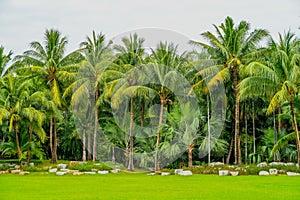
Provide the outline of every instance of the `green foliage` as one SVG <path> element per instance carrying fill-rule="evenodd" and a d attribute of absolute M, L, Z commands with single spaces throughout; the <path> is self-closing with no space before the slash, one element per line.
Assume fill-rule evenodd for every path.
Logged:
<path fill-rule="evenodd" d="M 68 167 L 68 169 L 73 170 L 79 170 L 80 172 L 91 171 L 92 169 L 103 170 L 112 170 L 112 168 L 108 166 L 104 163 L 97 164 L 93 163 L 88 163 L 86 164 L 78 164 L 71 166 Z"/>

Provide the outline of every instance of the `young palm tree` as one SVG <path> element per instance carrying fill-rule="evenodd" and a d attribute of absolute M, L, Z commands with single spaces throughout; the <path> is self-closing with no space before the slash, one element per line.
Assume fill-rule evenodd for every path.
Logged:
<path fill-rule="evenodd" d="M 39 92 L 35 93 L 30 93 L 29 89 L 30 85 L 29 81 L 24 80 L 19 77 L 16 77 L 11 74 L 7 75 L 2 81 L 2 86 L 0 91 L 1 93 L 0 100 L 1 104 L 0 105 L 0 124 L 2 124 L 3 120 L 7 120 L 9 123 L 9 132 L 14 132 L 18 158 L 21 159 L 21 151 L 19 137 L 19 128 L 21 122 L 26 121 L 28 122 L 28 126 L 30 130 L 30 134 L 32 130 L 37 131 L 44 133 L 42 126 L 43 121 L 45 117 L 44 113 L 32 106 L 31 101 L 39 96 Z M 30 135 L 31 138 L 33 137 Z"/>
<path fill-rule="evenodd" d="M 242 67 L 251 59 L 253 54 L 255 54 L 258 45 L 268 34 L 266 30 L 258 29 L 250 32 L 250 24 L 245 21 L 241 21 L 236 27 L 233 20 L 231 17 L 227 17 L 224 22 L 219 26 L 214 25 L 216 35 L 208 31 L 201 34 L 209 43 L 208 44 L 201 42 L 191 41 L 192 44 L 198 45 L 205 49 L 211 56 L 212 65 L 200 68 L 196 76 L 201 76 L 207 78 L 209 88 L 215 85 L 226 83 L 231 84 L 235 95 L 235 112 L 234 116 L 235 122 L 234 139 L 234 146 L 235 164 L 241 164 L 241 155 L 239 131 L 240 118 L 239 114 L 240 112 L 239 107 L 240 107 L 238 98 L 239 94 L 238 88 L 238 84 L 240 80 L 239 73 Z"/>
<path fill-rule="evenodd" d="M 240 98 L 247 98 L 251 96 L 258 97 L 269 100 L 270 102 L 267 110 L 267 114 L 270 114 L 285 101 L 289 102 L 295 135 L 298 153 L 298 158 L 297 163 L 300 164 L 300 145 L 299 136 L 294 104 L 295 95 L 297 95 L 300 83 L 299 81 L 300 69 L 300 40 L 296 38 L 294 34 L 289 32 L 284 35 L 279 34 L 279 42 L 277 43 L 272 39 L 269 45 L 270 54 L 268 55 L 269 59 L 265 62 L 253 62 L 245 68 L 245 73 L 249 74 L 250 76 L 242 81 L 239 86 L 240 90 Z"/>
<path fill-rule="evenodd" d="M 44 46 L 39 42 L 35 41 L 30 43 L 31 49 L 24 52 L 23 55 L 16 56 L 16 60 L 26 66 L 23 68 L 31 77 L 35 77 L 41 80 L 44 86 L 50 91 L 51 91 L 52 97 L 57 106 L 61 109 L 65 106 L 62 104 L 61 93 L 64 84 L 70 81 L 75 77 L 77 69 L 74 65 L 75 64 L 82 60 L 81 54 L 77 52 L 73 52 L 65 56 L 65 52 L 67 43 L 68 43 L 67 38 L 62 36 L 58 30 L 50 29 L 51 30 L 46 30 L 45 35 Z M 50 146 L 52 157 L 51 162 L 56 164 L 57 160 L 57 145 L 56 122 L 56 117 L 53 115 L 51 115 L 50 120 Z"/>

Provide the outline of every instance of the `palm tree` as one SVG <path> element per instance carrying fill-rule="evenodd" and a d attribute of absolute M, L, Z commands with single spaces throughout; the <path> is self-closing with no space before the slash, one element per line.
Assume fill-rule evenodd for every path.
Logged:
<path fill-rule="evenodd" d="M 247 98 L 251 96 L 257 97 L 261 97 L 270 101 L 266 114 L 270 114 L 285 101 L 289 102 L 293 124 L 293 127 L 295 132 L 298 155 L 297 162 L 300 166 L 300 145 L 298 129 L 294 105 L 294 100 L 295 96 L 298 92 L 299 85 L 300 63 L 299 61 L 300 57 L 300 40 L 296 38 L 290 31 L 283 35 L 279 34 L 279 41 L 277 44 L 272 38 L 269 44 L 269 53 L 268 58 L 271 58 L 265 62 L 253 62 L 246 67 L 244 72 L 250 75 L 250 76 L 242 81 L 239 86 L 241 93 L 241 98 Z"/>
<path fill-rule="evenodd" d="M 19 135 L 20 123 L 27 120 L 30 134 L 30 138 L 32 139 L 32 132 L 33 130 L 43 134 L 42 124 L 45 117 L 44 113 L 32 106 L 31 100 L 36 98 L 41 94 L 38 92 L 34 93 L 30 93 L 29 87 L 30 87 L 29 82 L 19 77 L 9 74 L 2 80 L 1 94 L 0 99 L 1 104 L 0 107 L 0 124 L 2 124 L 3 120 L 7 120 L 9 123 L 9 132 L 14 132 L 18 158 L 21 159 L 21 150 L 20 146 Z"/>
<path fill-rule="evenodd" d="M 125 95 L 130 97 L 130 108 L 129 143 L 129 154 L 128 171 L 134 171 L 134 158 L 133 154 L 134 150 L 134 120 L 135 116 L 134 109 L 134 104 L 137 97 L 146 93 L 148 88 L 143 86 L 136 85 L 139 75 L 134 73 L 137 71 L 134 69 L 143 63 L 144 50 L 143 46 L 144 40 L 143 38 L 139 38 L 135 32 L 135 34 L 122 38 L 123 45 L 115 45 L 114 50 L 116 51 L 116 55 L 115 66 L 107 71 L 108 84 L 109 88 L 107 93 L 112 99 L 111 103 L 112 103 L 113 108 L 119 107 L 123 100 Z"/>
<path fill-rule="evenodd" d="M 41 80 L 44 86 L 50 91 L 51 91 L 52 97 L 57 106 L 61 109 L 65 106 L 62 104 L 61 93 L 62 89 L 63 91 L 63 86 L 66 82 L 70 81 L 75 77 L 77 69 L 74 65 L 75 64 L 82 60 L 81 54 L 77 52 L 73 52 L 65 56 L 64 56 L 66 48 L 68 41 L 66 37 L 62 37 L 61 33 L 57 30 L 52 29 L 46 30 L 45 34 L 44 47 L 40 42 L 36 41 L 30 43 L 31 49 L 24 52 L 23 55 L 16 56 L 16 60 L 26 66 L 21 70 L 25 70 L 32 78 L 35 77 Z M 50 117 L 50 146 L 52 157 L 51 162 L 56 164 L 57 160 L 57 145 L 56 122 L 56 116 L 52 115 Z"/>
<path fill-rule="evenodd" d="M 226 82 L 232 85 L 232 88 L 235 95 L 235 110 L 234 117 L 235 121 L 234 136 L 234 146 L 235 164 L 241 164 L 241 155 L 239 131 L 240 117 L 239 102 L 238 95 L 239 97 L 238 85 L 239 79 L 240 81 L 239 73 L 242 67 L 251 59 L 253 54 L 255 54 L 258 45 L 268 34 L 266 30 L 258 29 L 250 32 L 250 24 L 245 21 L 241 21 L 236 27 L 231 17 L 227 17 L 224 22 L 219 26 L 214 25 L 216 35 L 208 31 L 201 34 L 210 44 L 202 43 L 204 42 L 191 41 L 192 44 L 198 45 L 205 49 L 211 56 L 211 61 L 213 64 L 200 69 L 196 76 L 207 77 L 208 83 L 208 87 L 211 88 L 212 86 Z"/>
<path fill-rule="evenodd" d="M 99 127 L 98 122 L 98 108 L 101 102 L 99 101 L 103 99 L 99 97 L 103 94 L 99 93 L 101 86 L 103 86 L 103 73 L 110 64 L 112 59 L 110 52 L 110 48 L 111 42 L 106 44 L 105 40 L 105 36 L 101 33 L 96 35 L 97 34 L 93 31 L 91 38 L 87 37 L 86 41 L 81 43 L 80 46 L 82 47 L 80 51 L 84 53 L 84 60 L 80 64 L 80 69 L 77 75 L 76 80 L 65 90 L 64 97 L 69 94 L 73 90 L 74 91 L 72 95 L 71 102 L 72 106 L 77 106 L 83 103 L 87 100 L 88 104 L 83 107 L 86 109 L 86 116 L 93 111 L 93 117 L 86 117 L 94 120 L 94 122 L 87 122 L 94 125 L 93 136 L 93 161 L 95 162 L 97 158 L 97 136 Z"/>
<path fill-rule="evenodd" d="M 12 52 L 11 50 L 6 56 L 4 53 L 4 47 L 2 46 L 0 46 L 0 77 L 1 77 L 5 74 L 6 68 L 7 63 L 11 60 Z"/>

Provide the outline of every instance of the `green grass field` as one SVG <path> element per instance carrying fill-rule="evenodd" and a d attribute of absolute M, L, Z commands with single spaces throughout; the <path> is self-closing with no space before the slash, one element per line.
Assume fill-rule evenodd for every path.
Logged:
<path fill-rule="evenodd" d="M 98 175 L 72 176 L 74 175 L 61 176 L 34 174 L 28 176 L 10 175 L 0 175 L 0 200 L 16 200 L 20 199 L 24 200 L 47 199 L 67 200 L 82 199 L 86 200 L 103 199 L 264 199 L 300 199 L 300 177 L 275 176 L 263 177 L 256 176 L 220 177 L 216 175 L 194 175 L 189 177 L 175 176 L 147 176 L 144 174 L 120 174 Z"/>

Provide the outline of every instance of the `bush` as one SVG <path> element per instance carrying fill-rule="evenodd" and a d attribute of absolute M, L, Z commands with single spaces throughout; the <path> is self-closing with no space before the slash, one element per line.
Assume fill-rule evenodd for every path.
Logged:
<path fill-rule="evenodd" d="M 22 169 L 23 171 L 36 172 L 42 171 L 42 169 L 35 166 L 24 166 Z M 46 171 L 45 169 L 44 171 Z"/>
<path fill-rule="evenodd" d="M 93 163 L 88 163 L 86 164 L 78 164 L 71 166 L 68 167 L 68 169 L 73 170 L 79 170 L 81 172 L 91 171 L 92 169 L 103 170 L 111 170 L 112 168 L 108 166 L 103 163 L 99 164 L 100 165 L 96 165 Z"/>

